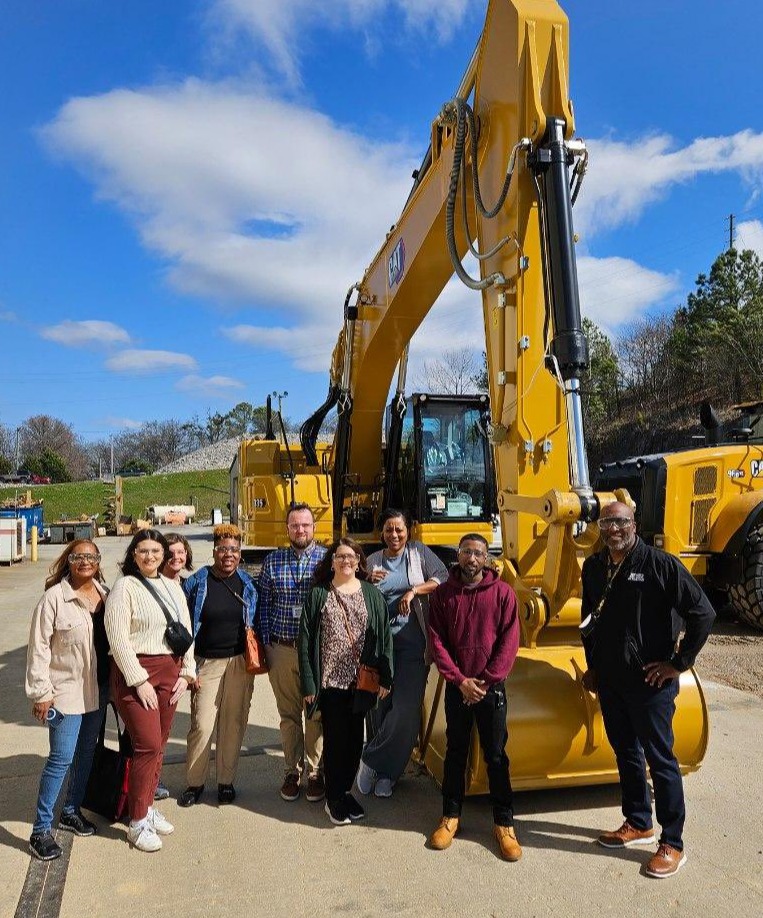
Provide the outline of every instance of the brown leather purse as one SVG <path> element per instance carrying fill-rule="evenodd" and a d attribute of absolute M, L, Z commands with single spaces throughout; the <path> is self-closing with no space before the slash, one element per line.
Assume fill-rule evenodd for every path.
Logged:
<path fill-rule="evenodd" d="M 264 645 L 252 627 L 247 626 L 245 629 L 245 635 L 244 654 L 247 672 L 251 674 L 266 674 L 268 671 L 268 666 L 266 658 Z"/>
<path fill-rule="evenodd" d="M 246 669 L 248 673 L 256 675 L 268 673 L 268 667 L 264 645 L 254 629 L 247 624 L 244 630 L 244 653 Z M 219 582 L 244 606 L 244 615 L 246 621 L 247 605 L 244 599 L 223 580 L 218 578 Z"/>

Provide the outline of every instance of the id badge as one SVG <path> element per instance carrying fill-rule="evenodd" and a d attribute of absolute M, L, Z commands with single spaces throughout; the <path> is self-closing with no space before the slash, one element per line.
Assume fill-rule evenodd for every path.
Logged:
<path fill-rule="evenodd" d="M 295 619 L 300 619 L 302 614 L 302 605 L 296 605 L 292 607 L 292 617 Z"/>

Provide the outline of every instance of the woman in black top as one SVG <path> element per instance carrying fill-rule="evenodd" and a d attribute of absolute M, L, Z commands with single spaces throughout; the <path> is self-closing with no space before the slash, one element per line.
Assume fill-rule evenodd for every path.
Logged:
<path fill-rule="evenodd" d="M 244 656 L 245 626 L 253 626 L 257 602 L 256 588 L 248 574 L 239 568 L 241 553 L 241 531 L 234 525 L 221 525 L 214 528 L 214 560 L 212 566 L 203 568 L 182 582 L 192 619 L 198 679 L 192 687 L 191 722 L 187 743 L 187 787 L 178 800 L 179 806 L 190 807 L 200 799 L 208 773 L 211 742 L 215 738 L 218 802 L 225 804 L 235 800 L 234 782 L 244 733 L 246 729 L 253 688 L 254 675 L 247 673 Z"/>

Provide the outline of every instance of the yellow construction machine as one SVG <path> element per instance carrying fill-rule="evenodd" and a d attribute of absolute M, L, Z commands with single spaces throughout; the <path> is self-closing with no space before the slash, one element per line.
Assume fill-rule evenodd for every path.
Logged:
<path fill-rule="evenodd" d="M 379 541 L 374 521 L 380 508 L 403 504 L 418 516 L 413 536 L 431 543 L 486 526 L 493 501 L 501 522 L 501 574 L 516 590 L 520 608 L 521 650 L 507 684 L 512 782 L 520 789 L 617 781 L 614 756 L 606 741 L 597 700 L 580 684 L 585 662 L 579 639 L 581 562 L 599 540 L 596 521 L 602 507 L 616 498 L 612 491 L 595 492 L 590 484 L 583 430 L 579 380 L 589 361 L 580 315 L 572 210 L 588 163 L 584 142 L 574 138 L 574 118 L 568 90 L 568 19 L 554 0 L 489 0 L 484 30 L 454 99 L 446 103 L 431 125 L 431 144 L 398 221 L 362 278 L 347 294 L 344 326 L 333 355 L 328 399 L 303 428 L 299 452 L 268 440 L 255 455 L 239 456 L 237 471 L 258 466 L 260 477 L 240 490 L 240 521 L 247 526 L 253 498 L 267 511 L 280 501 L 279 531 L 271 536 L 281 542 L 288 501 L 304 499 L 316 507 L 323 532 L 348 533 L 365 542 Z M 453 409 L 426 395 L 404 398 L 408 343 L 454 272 L 469 288 L 479 291 L 487 357 L 489 400 L 463 407 L 450 435 L 444 419 Z M 676 752 L 683 772 L 698 768 L 708 740 L 707 708 L 695 673 L 683 673 L 675 720 Z M 425 701 L 419 754 L 439 779 L 445 748 L 442 684 L 433 671 Z M 487 783 L 476 737 L 467 784 L 470 793 L 485 792 Z M 331 446 L 316 444 L 320 422 L 335 405 L 339 426 Z M 480 442 L 487 445 L 481 474 L 494 474 L 496 494 L 475 486 Z M 453 446 L 454 466 L 440 458 L 441 480 L 425 469 L 438 452 Z M 461 262 L 471 248 L 479 265 L 479 278 L 470 277 Z M 454 478 L 470 439 L 474 446 L 465 477 Z M 385 404 L 397 366 L 397 387 L 388 411 Z M 386 450 L 381 447 L 386 412 Z"/>
<path fill-rule="evenodd" d="M 626 488 L 637 504 L 636 514 L 642 539 L 676 556 L 703 585 L 718 606 L 727 600 L 740 619 L 757 628 L 763 628 L 763 402 L 753 401 L 733 406 L 740 414 L 725 432 L 717 416 L 708 403 L 701 406 L 700 419 L 705 430 L 704 443 L 696 448 L 631 458 L 604 464 L 598 470 L 596 485 L 605 489 Z"/>

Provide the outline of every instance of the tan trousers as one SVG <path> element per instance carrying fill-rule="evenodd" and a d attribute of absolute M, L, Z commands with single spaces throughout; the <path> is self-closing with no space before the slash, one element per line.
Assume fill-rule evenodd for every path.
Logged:
<path fill-rule="evenodd" d="M 323 736 L 318 713 L 311 719 L 304 718 L 304 706 L 300 680 L 297 650 L 283 645 L 274 644 L 265 646 L 269 670 L 268 674 L 280 717 L 280 727 L 284 757 L 285 773 L 301 775 L 304 769 L 310 777 L 322 771 Z"/>
<path fill-rule="evenodd" d="M 204 785 L 208 774 L 210 751 L 213 737 L 215 741 L 216 778 L 219 784 L 234 784 L 243 737 L 246 729 L 253 690 L 254 676 L 246 671 L 244 655 L 239 655 L 231 658 L 219 659 L 196 658 L 200 686 L 191 697 L 191 725 L 187 740 L 187 785 L 196 787 Z"/>

